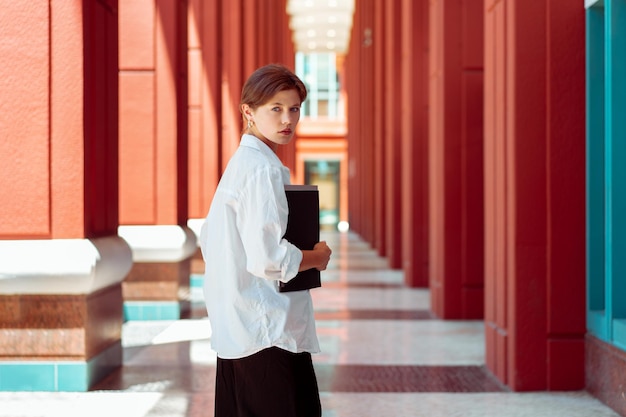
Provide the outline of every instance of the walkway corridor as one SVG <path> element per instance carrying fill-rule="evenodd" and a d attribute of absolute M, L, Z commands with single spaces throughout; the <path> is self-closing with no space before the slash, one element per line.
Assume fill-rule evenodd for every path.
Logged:
<path fill-rule="evenodd" d="M 482 322 L 437 321 L 429 312 L 429 295 L 427 290 L 404 288 L 402 272 L 387 269 L 384 261 L 355 235 L 331 233 L 323 236 L 334 250 L 331 266 L 323 275 L 323 288 L 313 290 L 319 336 L 323 353 L 314 357 L 322 398 L 324 417 L 526 417 L 618 417 L 611 410 L 585 393 L 512 393 L 491 377 L 484 366 L 484 339 Z M 214 364 L 216 359 L 210 348 L 210 329 L 199 289 L 192 293 L 191 318 L 172 322 L 128 322 L 123 328 L 124 366 L 89 393 L 0 393 L 0 417 L 98 417 L 102 416 L 137 417 L 213 417 Z"/>

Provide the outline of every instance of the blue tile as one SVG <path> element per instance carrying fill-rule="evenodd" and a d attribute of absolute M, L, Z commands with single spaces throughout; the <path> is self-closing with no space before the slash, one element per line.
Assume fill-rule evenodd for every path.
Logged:
<path fill-rule="evenodd" d="M 0 363 L 0 391 L 4 391 L 79 392 L 87 392 L 90 387 L 104 378 L 123 364 L 123 349 L 120 341 L 87 362 L 77 361 L 41 362 L 22 362 Z"/>
<path fill-rule="evenodd" d="M 200 274 L 191 274 L 190 277 L 190 287 L 195 288 L 202 288 L 203 286 L 204 280 L 204 276 Z"/>
<path fill-rule="evenodd" d="M 58 391 L 69 392 L 77 391 L 78 392 L 86 392 L 89 387 L 88 368 L 86 362 L 61 362 L 56 364 L 58 377 L 57 388 Z"/>
<path fill-rule="evenodd" d="M 140 320 L 148 321 L 153 320 L 177 320 L 181 318 L 181 307 L 179 302 L 124 302 L 124 315 L 125 321 Z"/>
<path fill-rule="evenodd" d="M 0 364 L 0 391 L 56 391 L 56 368 L 54 363 L 41 363 L 18 362 L 14 363 L 6 363 Z"/>

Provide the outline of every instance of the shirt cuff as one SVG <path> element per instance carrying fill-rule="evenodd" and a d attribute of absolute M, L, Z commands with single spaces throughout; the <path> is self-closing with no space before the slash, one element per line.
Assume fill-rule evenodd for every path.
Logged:
<path fill-rule="evenodd" d="M 303 258 L 302 250 L 292 245 L 288 253 L 282 268 L 280 281 L 285 283 L 294 278 L 297 274 Z"/>

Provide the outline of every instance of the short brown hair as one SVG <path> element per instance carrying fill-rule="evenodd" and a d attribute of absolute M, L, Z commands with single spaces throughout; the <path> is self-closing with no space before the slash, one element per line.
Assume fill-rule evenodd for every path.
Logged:
<path fill-rule="evenodd" d="M 301 103 L 307 98 L 307 91 L 306 87 L 299 77 L 286 67 L 280 64 L 270 64 L 259 68 L 252 73 L 243 86 L 240 105 L 247 104 L 250 108 L 255 109 L 266 103 L 280 91 L 290 90 L 294 90 L 298 93 Z M 248 121 L 242 113 L 244 125 Z"/>

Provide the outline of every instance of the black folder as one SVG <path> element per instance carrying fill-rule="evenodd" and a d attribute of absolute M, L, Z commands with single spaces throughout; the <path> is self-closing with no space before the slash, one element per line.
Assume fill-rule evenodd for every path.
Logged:
<path fill-rule="evenodd" d="M 309 250 L 313 249 L 314 245 L 319 242 L 320 235 L 319 212 L 319 195 L 317 186 L 313 185 L 286 185 L 285 190 L 287 198 L 289 212 L 287 228 L 284 238 L 291 243 L 302 250 Z M 308 270 L 299 272 L 295 277 L 286 283 L 279 282 L 279 292 L 299 291 L 319 287 L 321 287 L 321 279 L 319 270 L 313 268 Z"/>

